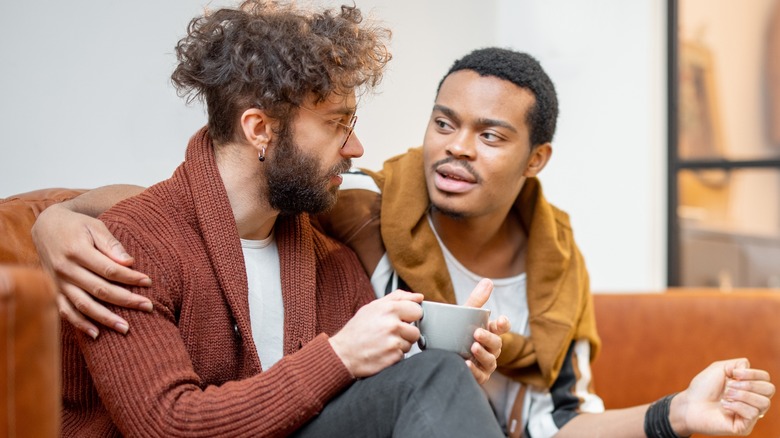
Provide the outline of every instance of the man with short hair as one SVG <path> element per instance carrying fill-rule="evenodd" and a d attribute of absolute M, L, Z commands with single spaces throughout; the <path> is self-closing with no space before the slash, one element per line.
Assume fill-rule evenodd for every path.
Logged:
<path fill-rule="evenodd" d="M 505 334 L 498 370 L 483 386 L 507 435 L 538 438 L 552 436 L 674 436 L 668 434 L 749 434 L 758 418 L 767 411 L 774 388 L 766 371 L 750 369 L 746 359 L 717 362 L 700 373 L 688 389 L 651 406 L 605 411 L 601 400 L 590 391 L 589 363 L 599 345 L 586 267 L 574 240 L 567 215 L 547 202 L 536 177 L 550 159 L 558 109 L 555 87 L 536 60 L 526 54 L 495 48 L 476 50 L 457 61 L 441 81 L 422 147 L 385 161 L 382 171 L 347 174 L 335 209 L 319 217 L 322 228 L 356 250 L 379 298 L 397 288 L 422 292 L 428 299 L 462 304 L 481 278 L 491 278 L 496 286 L 486 306 L 510 317 L 515 331 Z M 142 277 L 99 258 L 89 269 L 98 272 L 100 266 L 111 266 L 125 282 Z M 95 228 L 96 240 L 109 243 L 111 238 Z M 100 280 L 89 277 L 81 285 L 100 284 Z M 90 244 L 78 248 L 95 256 Z M 62 258 L 62 250 L 55 250 L 57 260 Z M 727 384 L 729 396 L 721 394 Z"/>
<path fill-rule="evenodd" d="M 317 12 L 273 2 L 249 0 L 236 9 L 223 8 L 193 20 L 176 50 L 179 63 L 171 77 L 180 94 L 204 98 L 208 109 L 209 123 L 191 137 L 184 161 L 170 178 L 112 207 L 99 218 L 135 257 L 135 266 L 148 274 L 147 286 L 135 288 L 154 307 L 145 313 L 115 308 L 134 329 L 128 333 L 108 332 L 98 339 L 63 325 L 63 434 L 67 436 L 343 436 L 503 436 L 476 381 L 488 379 L 502 344 L 498 335 L 478 328 L 469 369 L 455 353 L 427 352 L 414 359 L 399 361 L 421 334 L 412 323 L 420 318 L 422 295 L 398 290 L 380 300 L 372 300 L 369 281 L 353 252 L 314 229 L 307 214 L 324 211 L 336 202 L 341 175 L 364 150 L 352 131 L 355 123 L 356 93 L 376 85 L 388 60 L 384 31 L 362 23 L 361 13 L 355 6 Z M 489 294 L 489 284 L 483 283 L 477 294 Z"/>

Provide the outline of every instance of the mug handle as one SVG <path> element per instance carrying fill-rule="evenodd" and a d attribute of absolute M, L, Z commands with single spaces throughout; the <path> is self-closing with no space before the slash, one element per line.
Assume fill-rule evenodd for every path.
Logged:
<path fill-rule="evenodd" d="M 418 346 L 421 350 L 425 350 L 426 348 L 426 343 L 425 338 L 421 333 L 420 337 L 417 342 Z M 419 329 L 420 328 L 418 323 L 423 320 L 424 314 L 424 309 L 423 312 L 419 320 L 415 321 L 412 322 L 413 325 Z"/>

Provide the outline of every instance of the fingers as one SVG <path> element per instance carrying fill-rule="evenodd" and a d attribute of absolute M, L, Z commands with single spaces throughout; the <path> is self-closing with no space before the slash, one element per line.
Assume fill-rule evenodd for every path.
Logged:
<path fill-rule="evenodd" d="M 488 330 L 493 333 L 499 336 L 506 333 L 510 331 L 511 327 L 511 323 L 507 317 L 502 315 L 496 320 L 491 320 L 488 324 Z"/>
<path fill-rule="evenodd" d="M 133 258 L 125 250 L 119 241 L 115 239 L 102 222 L 92 222 L 86 227 L 91 236 L 96 248 L 115 262 L 128 266 L 133 263 Z"/>
<path fill-rule="evenodd" d="M 61 294 L 57 296 L 57 303 L 60 317 L 65 319 L 78 330 L 83 332 L 95 340 L 100 332 L 97 327 L 85 318 L 74 308 L 66 297 Z"/>
<path fill-rule="evenodd" d="M 74 250 L 68 256 L 68 263 L 75 263 L 108 280 L 128 285 L 143 286 L 151 286 L 151 279 L 145 274 L 138 272 L 127 267 L 133 262 L 133 258 L 126 253 L 121 243 L 112 236 L 105 227 L 102 222 L 98 222 L 99 226 L 88 226 L 87 230 L 97 252 L 88 247 Z M 103 228 L 105 232 L 98 231 L 99 227 Z"/>
<path fill-rule="evenodd" d="M 502 343 L 500 336 L 483 329 L 476 329 L 474 336 L 476 341 L 471 348 L 472 358 L 467 360 L 467 364 L 478 383 L 482 384 L 488 380 L 490 376 L 497 368 L 497 357 L 500 355 Z"/>
<path fill-rule="evenodd" d="M 60 283 L 61 294 L 58 297 L 58 303 L 61 313 L 66 319 L 80 330 L 95 338 L 98 334 L 97 328 L 86 320 L 84 315 L 101 324 L 123 334 L 127 333 L 129 327 L 127 321 L 110 311 L 98 302 L 91 296 L 78 287 L 68 283 Z M 62 302 L 67 300 L 68 304 L 66 307 Z"/>
<path fill-rule="evenodd" d="M 405 353 L 409 351 L 409 349 L 413 343 L 417 342 L 420 337 L 420 333 L 419 328 L 413 325 L 404 323 L 399 326 L 398 333 L 401 338 L 409 343 L 409 347 L 402 351 Z"/>
<path fill-rule="evenodd" d="M 469 307 L 475 307 L 480 308 L 486 303 L 490 296 L 493 290 L 493 282 L 489 279 L 483 278 L 477 285 L 471 293 L 464 306 Z"/>
<path fill-rule="evenodd" d="M 482 346 L 489 354 L 496 357 L 500 355 L 502 345 L 502 341 L 499 335 L 480 328 L 480 329 L 475 330 L 474 337 L 478 344 Z"/>
<path fill-rule="evenodd" d="M 472 346 L 471 350 L 472 356 L 466 363 L 479 384 L 485 383 L 496 369 L 496 357 L 479 344 L 476 341 Z"/>
<path fill-rule="evenodd" d="M 62 274 L 63 281 L 60 284 L 70 284 L 87 292 L 99 300 L 120 306 L 150 312 L 153 307 L 151 301 L 147 298 L 139 294 L 135 294 L 120 286 L 109 282 L 103 278 L 84 268 L 77 267 L 69 271 L 68 275 Z M 89 306 L 84 313 L 90 318 L 97 319 L 90 311 L 93 307 Z M 151 280 L 147 281 L 151 286 Z"/>
<path fill-rule="evenodd" d="M 737 370 L 750 369 L 750 363 L 748 359 L 744 358 L 737 358 L 739 359 L 734 359 L 723 361 L 724 365 L 724 369 L 727 376 L 734 379 L 734 372 Z"/>
<path fill-rule="evenodd" d="M 467 360 L 465 362 L 475 379 L 480 385 L 483 384 L 489 380 L 490 374 L 486 372 L 478 366 L 471 360 Z"/>
<path fill-rule="evenodd" d="M 724 408 L 733 412 L 737 415 L 751 421 L 761 418 L 768 410 L 771 404 L 770 398 L 775 394 L 776 388 L 769 380 L 769 375 L 766 371 L 762 370 L 738 368 L 733 370 L 736 380 L 730 379 L 727 381 L 721 402 Z"/>
<path fill-rule="evenodd" d="M 753 406 L 764 412 L 769 407 L 770 399 L 775 394 L 775 387 L 771 382 L 760 380 L 753 380 L 749 381 L 741 380 L 729 380 L 724 391 L 723 398 L 729 400 L 740 401 Z"/>
<path fill-rule="evenodd" d="M 381 298 L 380 297 L 380 301 L 384 300 L 395 301 L 412 301 L 418 303 L 418 304 L 422 302 L 424 298 L 424 294 L 410 292 L 398 289 L 391 293 Z"/>
<path fill-rule="evenodd" d="M 410 323 L 419 320 L 423 315 L 422 307 L 415 302 L 407 301 L 400 302 L 394 303 L 392 310 L 397 316 L 400 320 L 406 323 Z"/>
<path fill-rule="evenodd" d="M 764 370 L 756 369 L 751 369 L 747 368 L 745 369 L 734 369 L 730 378 L 738 380 L 751 380 L 770 381 L 770 376 L 768 372 Z"/>
<path fill-rule="evenodd" d="M 423 294 L 408 292 L 399 289 L 369 304 L 368 306 L 387 306 L 386 310 L 392 313 L 402 320 L 407 323 L 419 320 L 422 316 L 422 309 L 420 305 L 424 298 Z"/>

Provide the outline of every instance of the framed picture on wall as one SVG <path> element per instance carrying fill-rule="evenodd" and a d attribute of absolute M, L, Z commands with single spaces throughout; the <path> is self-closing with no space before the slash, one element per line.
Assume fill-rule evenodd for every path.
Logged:
<path fill-rule="evenodd" d="M 724 158 L 724 151 L 715 77 L 715 68 L 711 51 L 702 44 L 681 41 L 679 56 L 679 69 L 678 158 L 685 160 Z M 693 223 L 723 223 L 728 221 L 730 171 L 722 169 L 698 169 L 678 172 L 679 200 L 681 208 L 678 213 L 689 212 L 692 218 L 699 218 Z"/>
<path fill-rule="evenodd" d="M 720 118 L 716 88 L 714 63 L 711 51 L 703 44 L 688 42 L 681 42 L 679 56 L 679 141 L 678 145 L 679 157 L 685 159 L 717 158 L 723 156 L 723 149 Z"/>

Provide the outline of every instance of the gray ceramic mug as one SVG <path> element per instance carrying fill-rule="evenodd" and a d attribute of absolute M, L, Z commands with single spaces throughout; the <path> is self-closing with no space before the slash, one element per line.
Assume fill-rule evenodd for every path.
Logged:
<path fill-rule="evenodd" d="M 487 328 L 490 314 L 490 310 L 428 301 L 421 302 L 423 313 L 422 318 L 416 322 L 421 334 L 418 344 L 421 350 L 430 349 L 440 349 L 455 352 L 465 358 L 469 358 L 473 355 L 470 350 L 474 341 L 474 333 L 477 328 Z"/>

